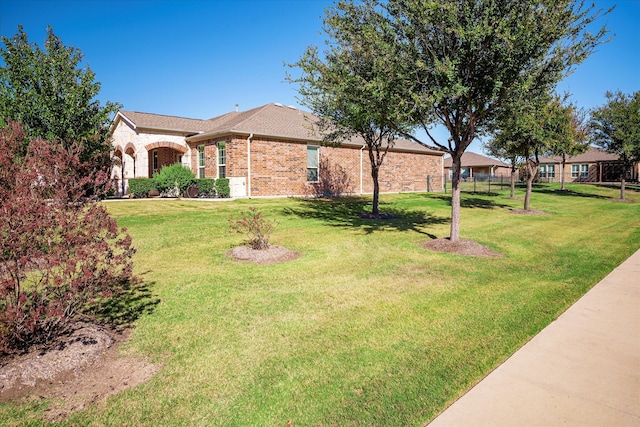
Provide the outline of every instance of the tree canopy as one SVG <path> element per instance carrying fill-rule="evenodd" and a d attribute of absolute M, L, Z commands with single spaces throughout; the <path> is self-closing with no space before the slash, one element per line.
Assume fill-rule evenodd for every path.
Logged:
<path fill-rule="evenodd" d="M 324 21 L 324 31 L 332 38 L 326 51 L 321 53 L 316 47 L 309 47 L 299 61 L 291 66 L 300 68 L 302 75 L 296 79 L 289 76 L 289 80 L 300 85 L 299 92 L 302 96 L 301 102 L 320 118 L 315 124 L 322 135 L 324 144 L 336 145 L 355 136 L 361 137 L 366 145 L 370 162 L 373 188 L 372 216 L 379 216 L 379 171 L 389 150 L 393 146 L 398 132 L 389 121 L 389 117 L 397 113 L 393 104 L 394 92 L 387 75 L 393 71 L 395 66 L 393 58 L 379 55 L 379 51 L 385 49 L 392 34 L 373 9 L 344 3 L 340 7 L 327 10 L 327 15 Z M 385 37 L 375 37 L 372 33 L 385 34 Z M 349 11 L 343 14 L 340 8 Z"/>
<path fill-rule="evenodd" d="M 591 114 L 590 126 L 593 132 L 592 142 L 601 147 L 608 152 L 619 155 L 625 167 L 625 173 L 621 177 L 621 199 L 625 199 L 624 184 L 627 174 L 635 163 L 640 162 L 640 90 L 628 95 L 619 91 L 606 93 L 607 103 L 593 110 Z"/>
<path fill-rule="evenodd" d="M 460 228 L 460 188 L 461 156 L 476 137 L 488 132 L 496 119 L 514 98 L 526 102 L 525 93 L 535 98 L 548 92 L 577 65 L 590 55 L 598 44 L 604 42 L 607 30 L 603 27 L 593 34 L 587 27 L 605 13 L 574 0 L 543 2 L 529 0 L 514 2 L 491 0 L 473 0 L 467 1 L 383 0 L 342 0 L 332 10 L 329 35 L 333 42 L 353 37 L 352 45 L 376 47 L 364 62 L 372 62 L 380 67 L 375 69 L 353 67 L 345 78 L 365 77 L 365 81 L 372 81 L 366 73 L 382 73 L 382 86 L 363 86 L 362 100 L 355 103 L 370 115 L 374 112 L 399 134 L 429 147 L 450 153 L 453 162 L 451 240 L 458 241 Z M 435 125 L 445 126 L 449 133 L 448 141 L 439 141 L 431 134 Z M 350 62 L 356 63 L 362 58 L 355 49 Z M 367 102 L 379 99 L 380 92 L 387 103 Z M 416 130 L 425 131 L 427 140 L 420 138 Z"/>
<path fill-rule="evenodd" d="M 79 49 L 65 46 L 59 37 L 55 35 L 52 28 L 48 27 L 43 50 L 35 43 L 30 42 L 23 28 L 19 25 L 17 34 L 11 38 L 4 36 L 1 39 L 4 45 L 0 50 L 0 54 L 4 63 L 0 69 L 0 125 L 4 126 L 11 119 L 20 122 L 31 138 L 40 138 L 51 141 L 59 141 L 66 147 L 79 143 L 82 148 L 80 155 L 82 161 L 92 160 L 103 165 L 108 161 L 108 154 L 111 148 L 108 142 L 109 125 L 112 114 L 118 110 L 119 105 L 108 101 L 103 107 L 96 98 L 101 87 L 100 83 L 95 81 L 95 73 L 87 66 L 80 68 L 84 56 Z"/>

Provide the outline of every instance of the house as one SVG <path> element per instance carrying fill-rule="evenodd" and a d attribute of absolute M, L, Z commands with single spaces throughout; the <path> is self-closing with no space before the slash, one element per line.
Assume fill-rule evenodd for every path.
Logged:
<path fill-rule="evenodd" d="M 511 172 L 510 165 L 495 159 L 471 152 L 466 152 L 462 154 L 461 161 L 461 171 L 463 179 L 474 178 L 482 178 L 498 176 L 510 176 Z M 448 157 L 444 159 L 444 165 L 449 181 L 452 177 L 452 157 Z"/>
<path fill-rule="evenodd" d="M 620 181 L 624 167 L 618 156 L 592 146 L 590 146 L 585 153 L 566 158 L 564 172 L 565 182 L 615 182 Z M 540 168 L 539 175 L 539 179 L 546 182 L 560 182 L 562 171 L 562 160 L 560 156 L 539 157 Z M 632 169 L 627 177 L 628 180 L 638 180 L 638 165 L 636 164 Z"/>
<path fill-rule="evenodd" d="M 229 178 L 232 197 L 239 197 L 354 194 L 373 193 L 368 152 L 363 141 L 355 138 L 336 147 L 323 145 L 321 136 L 314 130 L 315 116 L 294 107 L 272 103 L 246 111 L 235 111 L 206 120 L 186 118 L 120 110 L 116 115 L 111 126 L 114 155 L 121 160 L 113 169 L 112 177 L 120 194 L 126 194 L 130 178 L 151 177 L 164 166 L 179 163 L 190 168 L 198 178 Z M 379 174 L 380 192 L 442 191 L 443 153 L 406 140 L 397 140 L 385 159 Z"/>

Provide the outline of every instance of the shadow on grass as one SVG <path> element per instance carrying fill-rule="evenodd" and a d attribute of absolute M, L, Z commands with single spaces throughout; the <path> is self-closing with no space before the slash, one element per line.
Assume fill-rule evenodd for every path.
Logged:
<path fill-rule="evenodd" d="M 467 194 L 463 193 L 461 195 L 461 207 L 466 208 L 486 209 L 505 208 L 511 208 L 511 206 L 497 202 L 497 201 L 479 197 L 472 197 Z M 451 195 L 430 195 L 429 197 L 433 199 L 439 199 L 445 201 L 451 207 Z M 495 197 L 500 195 L 498 194 L 488 194 L 484 193 L 485 196 L 491 196 Z"/>
<path fill-rule="evenodd" d="M 540 186 L 534 186 L 534 192 L 539 193 L 560 196 L 568 196 L 589 198 L 600 199 L 607 199 L 611 198 L 600 195 L 588 193 L 584 193 L 572 190 L 568 190 L 554 189 L 546 187 Z"/>
<path fill-rule="evenodd" d="M 371 212 L 371 200 L 363 197 L 341 197 L 334 198 L 299 199 L 301 208 L 287 208 L 283 210 L 283 215 L 293 215 L 303 218 L 310 218 L 322 220 L 330 225 L 340 227 L 361 228 L 368 234 L 384 229 L 393 229 L 401 231 L 413 231 L 436 238 L 419 227 L 449 223 L 449 218 L 434 216 L 427 213 L 396 208 L 384 203 L 380 203 L 380 213 L 390 216 L 392 218 L 379 219 L 363 218 L 362 215 Z"/>
<path fill-rule="evenodd" d="M 106 299 L 101 302 L 96 316 L 99 320 L 119 326 L 125 326 L 132 323 L 143 315 L 152 313 L 157 305 L 160 303 L 160 299 L 154 296 L 150 289 L 156 282 L 145 282 L 141 280 L 130 284 L 128 288 L 118 294 Z"/>

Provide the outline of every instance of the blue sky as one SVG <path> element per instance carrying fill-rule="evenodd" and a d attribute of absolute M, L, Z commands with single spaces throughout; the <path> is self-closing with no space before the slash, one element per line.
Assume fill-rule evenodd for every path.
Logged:
<path fill-rule="evenodd" d="M 0 35 L 13 36 L 21 23 L 31 41 L 42 45 L 49 24 L 65 45 L 79 48 L 101 84 L 100 100 L 119 102 L 124 109 L 194 118 L 210 118 L 234 110 L 237 103 L 242 111 L 271 102 L 278 102 L 288 105 L 300 105 L 296 88 L 284 79 L 288 68 L 283 64 L 295 62 L 309 45 L 322 46 L 325 38 L 321 31 L 324 9 L 333 4 L 333 0 L 189 0 L 178 1 L 124 0 L 0 0 Z M 592 108 L 604 103 L 606 90 L 622 90 L 625 94 L 640 90 L 640 0 L 598 1 L 597 6 L 605 8 L 617 3 L 616 9 L 603 20 L 615 36 L 612 41 L 602 46 L 559 86 L 560 91 L 569 91 L 575 103 L 584 108 Z M 473 143 L 469 150 L 480 152 L 479 143 Z"/>

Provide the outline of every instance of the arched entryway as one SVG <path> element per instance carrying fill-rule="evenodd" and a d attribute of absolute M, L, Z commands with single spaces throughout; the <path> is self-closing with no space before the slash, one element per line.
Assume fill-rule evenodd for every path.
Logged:
<path fill-rule="evenodd" d="M 136 178 L 136 160 L 135 147 L 131 144 L 127 144 L 124 149 L 121 147 L 116 147 L 114 152 L 111 176 L 114 191 L 119 195 L 125 195 L 128 191 L 128 178 Z"/>
<path fill-rule="evenodd" d="M 171 165 L 177 163 L 182 163 L 182 157 L 187 152 L 187 148 L 176 143 L 170 142 L 158 142 L 149 144 L 145 147 L 148 153 L 148 176 L 151 177 L 162 169 L 162 167 Z"/>

